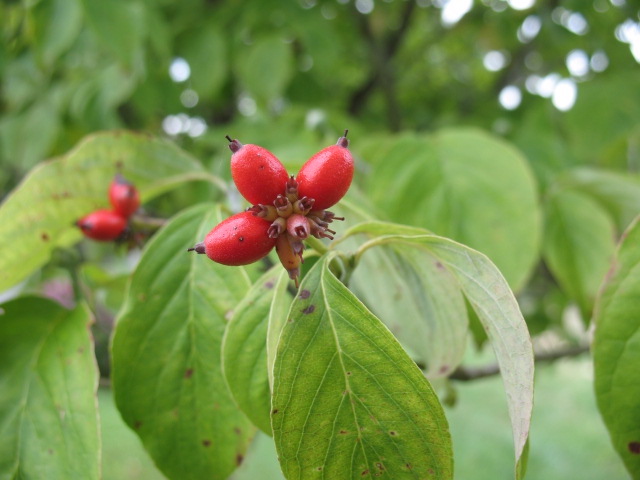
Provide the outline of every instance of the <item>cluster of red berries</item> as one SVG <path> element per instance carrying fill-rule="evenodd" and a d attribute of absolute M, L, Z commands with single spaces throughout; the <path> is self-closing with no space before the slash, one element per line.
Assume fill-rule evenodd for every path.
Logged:
<path fill-rule="evenodd" d="M 333 220 L 345 220 L 326 209 L 337 203 L 346 193 L 353 179 L 354 165 L 345 131 L 335 145 L 323 149 L 310 158 L 302 167 L 297 176 L 289 176 L 283 164 L 269 151 L 256 145 L 242 143 L 227 136 L 232 153 L 231 168 L 233 180 L 242 196 L 253 205 L 244 212 L 236 214 L 220 223 L 209 232 L 204 240 L 188 250 L 207 255 L 214 262 L 226 265 L 246 265 L 265 257 L 274 247 L 282 264 L 297 285 L 304 246 L 303 241 L 310 236 L 333 239 L 335 232 L 328 227 Z"/>
<path fill-rule="evenodd" d="M 108 195 L 112 208 L 111 210 L 103 209 L 97 210 L 78 220 L 76 224 L 82 231 L 85 236 L 92 239 L 100 241 L 112 241 L 123 237 L 128 225 L 128 221 L 130 217 L 138 208 L 140 204 L 140 200 L 139 193 L 133 184 L 124 179 L 121 174 L 117 174 L 109 187 Z"/>

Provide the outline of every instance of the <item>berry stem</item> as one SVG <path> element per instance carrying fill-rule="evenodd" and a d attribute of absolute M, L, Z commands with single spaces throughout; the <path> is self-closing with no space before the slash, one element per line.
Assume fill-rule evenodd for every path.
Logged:
<path fill-rule="evenodd" d="M 320 240 L 312 236 L 308 236 L 305 240 L 309 247 L 316 251 L 319 255 L 322 255 L 328 252 L 328 247 Z"/>

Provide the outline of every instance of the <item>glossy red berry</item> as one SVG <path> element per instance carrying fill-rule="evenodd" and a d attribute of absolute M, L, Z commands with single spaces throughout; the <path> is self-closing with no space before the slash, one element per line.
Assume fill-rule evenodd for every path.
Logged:
<path fill-rule="evenodd" d="M 275 156 L 263 148 L 255 145 L 243 145 L 227 136 L 232 152 L 231 169 L 234 181 L 241 194 L 253 204 L 244 212 L 233 216 L 215 227 L 204 240 L 188 250 L 206 255 L 215 262 L 227 265 L 245 265 L 265 257 L 274 246 L 281 262 L 298 287 L 300 266 L 303 261 L 304 243 L 310 237 L 333 239 L 336 232 L 328 227 L 335 220 L 345 220 L 324 209 L 336 203 L 344 196 L 352 181 L 354 170 L 354 161 L 348 149 L 347 130 L 336 145 L 326 148 L 314 155 L 302 168 L 297 177 L 288 177 L 284 167 Z"/>
<path fill-rule="evenodd" d="M 233 153 L 231 160 L 231 171 L 234 183 L 243 197 L 252 204 L 271 204 L 278 195 L 284 193 L 284 187 L 289 177 L 285 167 L 273 154 L 264 148 L 250 144 L 244 145 L 227 137 L 230 142 L 229 147 Z"/>
<path fill-rule="evenodd" d="M 114 211 L 108 210 L 98 210 L 89 214 L 76 222 L 76 224 L 82 231 L 85 236 L 92 239 L 100 241 L 111 241 L 120 237 L 124 232 L 127 226 L 127 222 L 125 218 Z"/>
<path fill-rule="evenodd" d="M 314 210 L 323 210 L 336 204 L 346 193 L 352 181 L 354 172 L 354 163 L 353 158 L 348 148 L 347 131 L 338 141 L 337 144 L 326 148 L 318 152 L 303 165 L 296 178 L 298 185 L 298 196 L 316 200 L 313 205 Z"/>
<path fill-rule="evenodd" d="M 256 216 L 251 211 L 236 214 L 220 223 L 209 232 L 203 242 L 197 244 L 189 250 L 202 254 L 206 254 L 210 259 L 220 264 L 236 266 L 250 264 L 266 256 L 276 244 L 276 238 L 270 238 L 267 233 L 270 223 Z"/>
<path fill-rule="evenodd" d="M 109 199 L 115 211 L 123 217 L 129 217 L 137 210 L 140 204 L 140 200 L 139 193 L 133 184 L 124 179 L 123 175 L 117 174 L 113 181 L 111 183 L 109 189 Z"/>

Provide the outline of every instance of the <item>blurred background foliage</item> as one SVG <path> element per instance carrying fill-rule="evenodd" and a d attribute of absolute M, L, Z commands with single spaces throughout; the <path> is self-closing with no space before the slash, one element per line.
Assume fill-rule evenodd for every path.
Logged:
<path fill-rule="evenodd" d="M 426 131 L 457 124 L 478 126 L 512 139 L 527 155 L 541 183 L 545 186 L 557 171 L 574 164 L 598 164 L 628 170 L 638 167 L 640 93 L 638 89 L 640 51 L 638 6 L 627 0 L 481 0 L 308 0 L 277 2 L 130 0 L 26 0 L 1 3 L 3 49 L 0 59 L 2 81 L 2 186 L 5 191 L 39 160 L 68 151 L 84 135 L 100 129 L 127 128 L 168 135 L 206 160 L 224 148 L 219 132 L 242 133 L 253 141 L 303 154 L 323 144 L 325 130 L 346 125 L 359 137 L 382 131 Z"/>
<path fill-rule="evenodd" d="M 621 232 L 640 210 L 640 7 L 633 0 L 309 0 L 244 2 L 237 0 L 11 0 L 0 3 L 2 47 L 0 58 L 0 198 L 4 198 L 36 163 L 69 152 L 84 136 L 100 130 L 129 129 L 167 137 L 202 161 L 210 172 L 229 179 L 225 134 L 270 148 L 294 172 L 312 153 L 332 142 L 347 127 L 358 162 L 357 189 L 351 193 L 351 201 L 384 219 L 421 226 L 461 241 L 490 255 L 516 290 L 532 334 L 542 343 L 549 337 L 576 344 L 583 343 L 595 296 Z M 98 317 L 97 350 L 103 373 L 107 373 L 106 347 L 112 319 L 122 300 L 122 289 L 137 253 L 115 259 L 106 246 L 85 246 L 85 257 L 109 258 L 108 265 L 86 262 L 79 272 Z M 210 185 L 186 186 L 152 200 L 146 207 L 150 213 L 168 217 L 186 206 L 213 197 Z M 53 297 L 70 296 L 64 285 L 47 283 Z M 65 264 L 68 253 L 55 253 L 52 264 Z M 483 344 L 483 331 L 474 328 L 476 344 Z M 592 439 L 606 434 L 595 427 Z M 569 393 L 584 395 L 583 385 Z M 612 450 L 602 438 L 599 448 Z"/>
<path fill-rule="evenodd" d="M 536 299 L 527 313 L 536 331 L 543 330 L 572 301 L 588 322 L 599 283 L 606 272 L 616 238 L 640 209 L 640 119 L 640 23 L 638 5 L 628 0 L 304 0 L 280 2 L 129 0 L 26 0 L 1 3 L 2 30 L 0 124 L 0 191 L 4 197 L 38 161 L 67 152 L 89 133 L 107 129 L 131 129 L 169 138 L 201 160 L 210 172 L 229 179 L 225 134 L 268 147 L 292 170 L 348 126 L 359 163 L 358 183 L 368 198 L 360 203 L 384 219 L 421 226 L 480 249 L 494 260 L 515 290 Z M 192 203 L 213 198 L 212 187 L 201 185 L 183 187 L 146 205 L 151 212 L 167 217 Z"/>

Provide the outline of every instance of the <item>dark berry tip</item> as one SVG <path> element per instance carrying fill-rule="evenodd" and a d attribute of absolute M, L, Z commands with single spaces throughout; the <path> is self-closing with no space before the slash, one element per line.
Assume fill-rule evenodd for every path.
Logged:
<path fill-rule="evenodd" d="M 348 133 L 348 129 L 345 129 L 343 136 L 342 136 L 338 139 L 337 144 L 338 145 L 345 148 L 348 148 L 349 144 L 349 140 L 346 138 Z"/>
<path fill-rule="evenodd" d="M 203 242 L 200 242 L 196 244 L 194 246 L 186 250 L 189 251 L 187 252 L 194 251 L 199 254 L 204 254 L 205 252 L 205 246 Z"/>
<path fill-rule="evenodd" d="M 224 136 L 229 142 L 229 149 L 234 153 L 238 151 L 243 146 L 237 139 L 233 139 L 228 135 Z"/>

